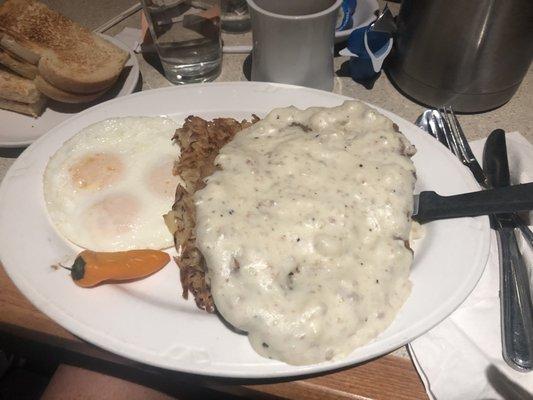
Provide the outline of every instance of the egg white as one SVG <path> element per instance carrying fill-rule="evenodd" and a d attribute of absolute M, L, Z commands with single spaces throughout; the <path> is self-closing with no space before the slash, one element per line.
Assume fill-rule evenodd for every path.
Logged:
<path fill-rule="evenodd" d="M 160 249 L 172 246 L 172 236 L 165 225 L 162 215 L 170 209 L 174 200 L 174 191 L 179 178 L 172 175 L 172 163 L 179 155 L 179 147 L 171 139 L 179 125 L 174 121 L 163 117 L 125 117 L 105 120 L 86 127 L 70 139 L 55 153 L 46 166 L 43 183 L 46 206 L 53 224 L 64 237 L 78 246 L 97 251 L 118 251 L 134 249 Z"/>

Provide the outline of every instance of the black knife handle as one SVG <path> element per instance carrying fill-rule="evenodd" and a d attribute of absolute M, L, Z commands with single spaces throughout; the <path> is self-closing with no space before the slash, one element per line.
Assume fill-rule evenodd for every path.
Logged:
<path fill-rule="evenodd" d="M 442 219 L 477 216 L 481 215 L 509 213 L 533 210 L 533 182 L 529 183 L 451 196 L 441 196 L 432 191 L 425 191 L 420 193 L 418 212 L 413 218 L 421 223 Z"/>
<path fill-rule="evenodd" d="M 505 360 L 511 367 L 522 372 L 533 370 L 533 315 L 527 268 L 520 253 L 513 228 L 497 229 L 500 259 L 500 296 L 502 343 L 502 353 Z"/>

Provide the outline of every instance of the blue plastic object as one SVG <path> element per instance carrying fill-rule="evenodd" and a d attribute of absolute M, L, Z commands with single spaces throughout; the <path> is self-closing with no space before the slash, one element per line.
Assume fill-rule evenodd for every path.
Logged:
<path fill-rule="evenodd" d="M 350 58 L 349 64 L 351 77 L 356 80 L 363 80 L 370 79 L 380 72 L 383 61 L 390 51 L 392 44 L 392 38 L 391 34 L 372 30 L 368 26 L 354 30 L 349 36 L 347 44 L 347 48 L 354 56 Z"/>
<path fill-rule="evenodd" d="M 352 17 L 354 13 L 357 6 L 357 0 L 343 0 L 340 11 L 340 22 L 336 28 L 336 30 L 340 31 L 353 28 L 353 21 Z"/>

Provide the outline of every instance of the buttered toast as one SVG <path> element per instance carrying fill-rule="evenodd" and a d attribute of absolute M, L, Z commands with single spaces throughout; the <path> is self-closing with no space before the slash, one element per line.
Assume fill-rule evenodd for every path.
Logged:
<path fill-rule="evenodd" d="M 33 116 L 37 116 L 41 114 L 46 103 L 46 99 L 37 89 L 33 81 L 19 76 L 0 67 L 0 108 Z"/>
<path fill-rule="evenodd" d="M 0 48 L 0 64 L 1 64 L 13 71 L 19 75 L 24 77 L 28 79 L 34 79 L 37 75 L 38 71 L 36 66 L 26 61 L 21 59 L 12 53 L 7 50 Z"/>
<path fill-rule="evenodd" d="M 38 76 L 59 90 L 75 94 L 100 94 L 111 86 L 117 79 L 129 56 L 127 52 L 35 0 L 7 0 L 0 7 L 0 46 L 19 58 L 37 66 Z"/>

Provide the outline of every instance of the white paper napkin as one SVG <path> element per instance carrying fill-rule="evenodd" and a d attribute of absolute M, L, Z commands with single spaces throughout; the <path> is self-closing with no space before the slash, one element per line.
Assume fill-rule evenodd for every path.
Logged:
<path fill-rule="evenodd" d="M 132 50 L 136 51 L 139 46 L 140 46 L 139 41 L 141 33 L 140 29 L 126 27 L 120 32 L 114 36 L 114 37 L 122 42 Z"/>
<path fill-rule="evenodd" d="M 439 400 L 508 399 L 533 399 L 533 373 L 520 373 L 507 366 L 502 357 L 500 325 L 499 280 L 499 263 L 496 237 L 493 231 L 490 256 L 483 275 L 473 292 L 451 316 L 427 333 L 409 344 L 409 350 L 430 398 Z M 533 146 L 517 132 L 506 134 L 509 163 L 512 183 L 533 182 Z M 532 278 L 533 252 L 518 234 L 521 248 Z M 472 150 L 481 164 L 484 139 L 471 143 Z"/>

